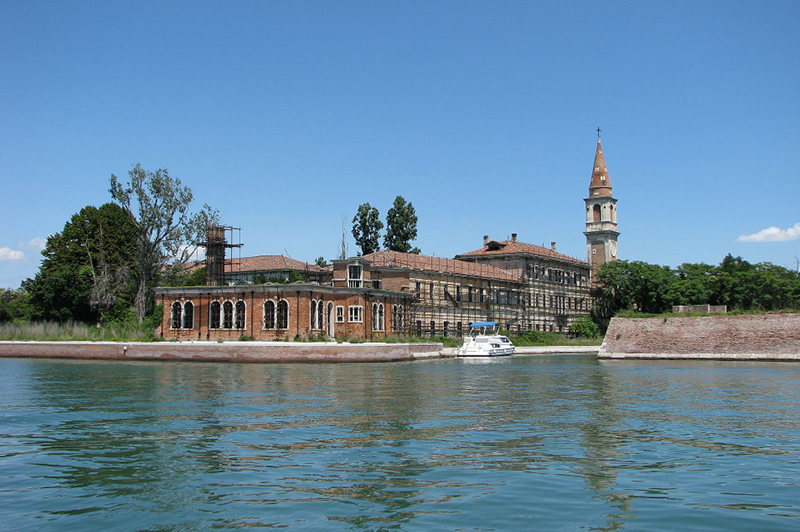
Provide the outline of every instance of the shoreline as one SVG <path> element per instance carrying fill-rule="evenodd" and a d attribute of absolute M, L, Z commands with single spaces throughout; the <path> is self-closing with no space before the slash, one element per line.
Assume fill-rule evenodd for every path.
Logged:
<path fill-rule="evenodd" d="M 442 343 L 407 343 L 391 344 L 375 342 L 355 343 L 316 342 L 232 341 L 131 342 L 53 341 L 0 341 L 0 358 L 39 358 L 109 360 L 152 360 L 222 362 L 251 362 L 270 363 L 293 362 L 392 362 L 455 357 L 456 348 L 443 348 Z M 597 355 L 600 346 L 534 346 L 517 348 L 516 354 L 572 354 Z"/>

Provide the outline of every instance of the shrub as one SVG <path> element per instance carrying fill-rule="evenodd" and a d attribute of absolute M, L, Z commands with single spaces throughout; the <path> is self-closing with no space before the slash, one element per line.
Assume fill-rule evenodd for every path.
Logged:
<path fill-rule="evenodd" d="M 597 324 L 589 317 L 582 317 L 573 322 L 570 327 L 570 332 L 574 337 L 581 338 L 589 338 L 591 339 L 600 337 L 601 333 Z"/>

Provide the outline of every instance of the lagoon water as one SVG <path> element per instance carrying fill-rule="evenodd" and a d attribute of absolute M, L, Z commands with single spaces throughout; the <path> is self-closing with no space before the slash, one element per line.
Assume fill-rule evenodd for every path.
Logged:
<path fill-rule="evenodd" d="M 358 364 L 228 364 L 0 359 L 0 530 L 167 531 L 274 529 L 342 531 L 637 530 L 800 530 L 800 363 L 599 361 L 590 356 L 527 356 L 482 360 L 441 359 L 408 363 Z"/>

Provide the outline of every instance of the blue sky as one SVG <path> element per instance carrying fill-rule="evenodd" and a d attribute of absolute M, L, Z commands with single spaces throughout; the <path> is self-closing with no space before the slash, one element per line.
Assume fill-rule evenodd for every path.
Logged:
<path fill-rule="evenodd" d="M 205 202 L 219 210 L 225 223 L 242 227 L 243 255 L 282 254 L 306 261 L 337 256 L 343 215 L 351 220 L 359 204 L 368 202 L 384 215 L 398 194 L 413 203 L 419 218 L 417 244 L 423 253 L 449 257 L 481 247 L 483 234 L 501 240 L 515 232 L 523 242 L 548 245 L 556 240 L 560 252 L 585 259 L 584 215 L 598 126 L 619 211 L 620 258 L 674 266 L 687 262 L 719 263 L 727 253 L 793 268 L 800 253 L 800 2 L 783 2 L 443 2 L 382 1 L 348 2 L 53 2 L 5 0 L 0 11 L 0 287 L 14 287 L 38 270 L 41 244 L 84 206 L 107 203 L 110 174 L 125 177 L 135 162 L 150 170 L 165 168 L 193 189 L 197 209 Z"/>

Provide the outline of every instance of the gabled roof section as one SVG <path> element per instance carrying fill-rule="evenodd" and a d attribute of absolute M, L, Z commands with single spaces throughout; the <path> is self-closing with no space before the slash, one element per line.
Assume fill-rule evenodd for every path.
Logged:
<path fill-rule="evenodd" d="M 225 269 L 227 273 L 258 271 L 280 271 L 297 270 L 303 272 L 322 272 L 327 270 L 314 264 L 308 263 L 280 255 L 262 255 L 260 256 L 233 258 L 226 259 L 225 264 Z"/>
<path fill-rule="evenodd" d="M 460 257 L 469 258 L 485 258 L 500 257 L 510 255 L 531 255 L 539 257 L 577 264 L 588 267 L 588 263 L 584 261 L 565 255 L 544 247 L 525 243 L 513 239 L 502 241 L 489 241 L 483 248 L 466 253 L 461 254 Z"/>
<path fill-rule="evenodd" d="M 365 256 L 365 257 L 373 262 L 372 267 L 373 271 L 383 268 L 404 268 L 412 270 L 480 278 L 494 280 L 516 282 L 524 282 L 520 279 L 504 270 L 491 265 L 444 258 L 385 250 L 382 250 Z"/>
<path fill-rule="evenodd" d="M 601 140 L 598 136 L 596 152 L 589 191 L 590 197 L 607 196 L 612 196 L 612 190 L 610 181 L 601 145 Z"/>

